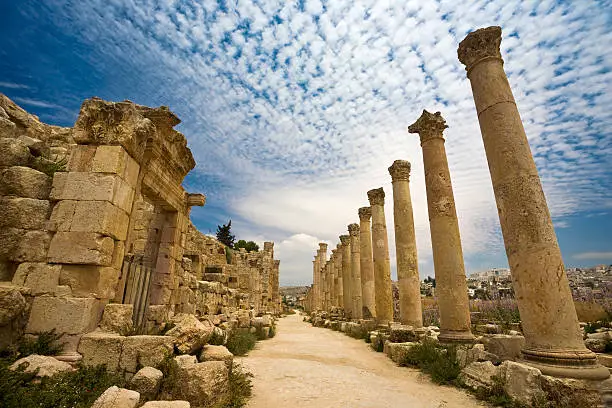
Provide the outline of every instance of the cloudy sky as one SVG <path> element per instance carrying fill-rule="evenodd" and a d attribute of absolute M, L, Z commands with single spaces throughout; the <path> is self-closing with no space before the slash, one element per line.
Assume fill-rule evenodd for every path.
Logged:
<path fill-rule="evenodd" d="M 608 127 L 612 120 L 612 5 L 610 1 L 490 1 L 280 0 L 163 0 L 0 0 L 0 91 L 48 123 L 72 127 L 83 99 L 96 95 L 108 100 L 130 100 L 149 106 L 168 105 L 183 121 L 177 128 L 185 134 L 198 164 L 184 182 L 187 190 L 207 194 L 207 206 L 194 209 L 191 219 L 206 234 L 230 218 L 237 238 L 275 241 L 276 256 L 281 259 L 281 285 L 311 283 L 313 254 L 320 240 L 335 245 L 348 224 L 357 221 L 357 208 L 367 204 L 366 190 L 383 186 L 387 194 L 387 218 L 393 267 L 394 251 L 391 182 L 387 167 L 396 159 L 409 159 L 421 276 L 433 275 L 422 158 L 417 136 L 406 131 L 423 110 L 440 111 L 447 121 L 446 143 L 468 273 L 507 265 L 486 161 L 469 83 L 455 53 L 458 44 L 470 30 L 491 25 L 503 26 L 502 54 L 547 196 L 566 264 L 572 266 L 612 263 L 612 138 Z"/>

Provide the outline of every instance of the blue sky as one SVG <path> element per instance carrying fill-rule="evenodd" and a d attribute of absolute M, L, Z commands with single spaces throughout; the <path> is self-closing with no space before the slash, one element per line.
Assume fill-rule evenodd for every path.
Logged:
<path fill-rule="evenodd" d="M 238 238 L 276 241 L 275 251 L 281 260 L 281 284 L 310 283 L 312 257 L 320 240 L 335 245 L 348 224 L 357 221 L 357 208 L 367 204 L 366 190 L 383 186 L 387 194 L 387 221 L 394 267 L 391 179 L 386 168 L 397 158 L 412 162 L 411 181 L 421 276 L 433 275 L 422 160 L 418 137 L 405 131 L 424 109 L 441 111 L 447 122 L 446 143 L 468 273 L 507 264 L 485 157 L 469 83 L 455 53 L 458 44 L 470 30 L 500 24 L 505 32 L 502 47 L 506 70 L 536 159 L 566 264 L 576 266 L 612 262 L 612 139 L 608 126 L 612 121 L 612 52 L 612 5 L 610 1 L 463 1 L 459 8 L 455 0 L 430 1 L 286 1 L 96 0 L 0 0 L 0 91 L 46 122 L 71 127 L 83 99 L 94 96 L 116 101 L 128 99 L 149 106 L 168 105 L 183 121 L 177 128 L 185 134 L 198 164 L 184 182 L 187 190 L 207 194 L 207 206 L 194 209 L 192 219 L 205 234 L 230 218 Z"/>

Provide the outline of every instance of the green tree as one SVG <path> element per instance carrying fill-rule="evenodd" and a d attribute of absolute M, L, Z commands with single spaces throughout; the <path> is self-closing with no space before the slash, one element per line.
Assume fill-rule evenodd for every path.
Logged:
<path fill-rule="evenodd" d="M 238 240 L 234 246 L 234 250 L 235 248 L 237 250 L 241 248 L 245 248 L 247 252 L 252 252 L 252 251 L 256 252 L 259 250 L 259 246 L 253 241 Z"/>
<path fill-rule="evenodd" d="M 216 237 L 218 241 L 231 248 L 234 244 L 235 236 L 231 234 L 231 218 L 228 223 L 217 227 Z"/>

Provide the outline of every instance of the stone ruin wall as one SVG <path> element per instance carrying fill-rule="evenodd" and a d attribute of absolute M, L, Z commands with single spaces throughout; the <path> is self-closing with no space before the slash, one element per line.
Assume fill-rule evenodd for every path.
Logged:
<path fill-rule="evenodd" d="M 151 270 L 148 311 L 142 329 L 148 333 L 158 331 L 174 314 L 187 313 L 218 324 L 236 319 L 245 312 L 253 317 L 265 313 L 279 313 L 278 269 L 273 258 L 273 243 L 265 243 L 263 252 L 235 251 L 228 265 L 223 244 L 199 232 L 189 219 L 191 205 L 204 205 L 204 195 L 187 193 L 181 185 L 186 174 L 196 166 L 184 136 L 172 128 L 181 121 L 165 107 L 149 108 L 128 101 L 113 103 L 94 98 L 84 101 L 74 129 L 45 125 L 0 93 L 0 209 L 0 333 L 0 347 L 8 345 L 20 336 L 54 329 L 63 334 L 67 352 L 74 352 L 82 335 L 92 331 L 100 324 L 106 305 L 125 303 L 129 285 L 127 259 Z"/>

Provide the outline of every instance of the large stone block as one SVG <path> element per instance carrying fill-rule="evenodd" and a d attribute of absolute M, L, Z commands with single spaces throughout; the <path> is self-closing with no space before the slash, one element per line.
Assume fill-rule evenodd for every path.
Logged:
<path fill-rule="evenodd" d="M 15 343 L 22 335 L 26 322 L 28 310 L 28 304 L 22 292 L 23 288 L 19 288 L 14 286 L 0 286 L 0 349 L 3 349 L 10 345 Z"/>
<path fill-rule="evenodd" d="M 68 172 L 64 173 L 56 173 L 53 179 L 53 183 L 51 192 L 50 199 L 55 200 L 82 200 L 87 201 L 91 200 L 98 201 L 106 201 L 113 202 L 113 200 L 117 186 L 122 179 L 117 175 L 87 172 Z"/>
<path fill-rule="evenodd" d="M 131 388 L 140 393 L 141 396 L 149 400 L 155 399 L 159 391 L 160 385 L 164 374 L 158 369 L 151 367 L 144 367 L 135 374 L 130 381 Z"/>
<path fill-rule="evenodd" d="M 58 231 L 65 232 L 70 231 L 76 207 L 78 201 L 72 200 L 63 200 L 56 203 L 53 208 L 49 222 L 47 224 L 47 229 L 51 231 Z"/>
<path fill-rule="evenodd" d="M 143 366 L 158 366 L 164 358 L 173 352 L 174 345 L 172 337 L 163 336 L 139 335 L 137 336 L 128 336 L 124 342 L 120 363 L 120 368 L 132 373 L 136 373 L 138 365 Z"/>
<path fill-rule="evenodd" d="M 100 328 L 105 331 L 119 333 L 123 333 L 131 330 L 133 326 L 133 305 L 129 304 L 110 303 L 105 306 L 103 315 L 100 324 Z"/>
<path fill-rule="evenodd" d="M 16 233 L 20 235 L 15 237 L 15 242 L 16 246 L 13 253 L 7 258 L 16 262 L 46 262 L 47 254 L 51 239 L 51 235 L 48 231 L 32 230 L 29 231 L 7 228 L 9 235 Z M 0 243 L 4 240 L 2 232 L 0 232 Z"/>
<path fill-rule="evenodd" d="M 94 232 L 114 238 L 116 240 L 125 240 L 127 236 L 127 232 L 129 224 L 129 217 L 124 211 L 107 201 L 78 201 L 75 206 L 75 210 L 70 229 L 71 231 L 88 232 Z"/>
<path fill-rule="evenodd" d="M 33 295 L 49 294 L 53 294 L 56 292 L 59 281 L 61 266 L 59 265 L 52 265 L 45 263 L 38 263 L 24 262 L 18 266 L 13 279 L 13 284 L 30 288 Z"/>
<path fill-rule="evenodd" d="M 178 374 L 179 380 L 172 391 L 172 397 L 186 400 L 195 406 L 212 406 L 226 396 L 229 391 L 229 371 L 224 362 L 218 361 L 210 361 L 196 364 L 186 364 L 179 367 Z M 162 396 L 169 396 L 168 390 L 162 390 Z"/>
<path fill-rule="evenodd" d="M 122 352 L 124 340 L 127 338 L 114 333 L 96 332 L 92 332 L 82 336 L 78 346 L 78 352 L 83 356 L 82 363 L 87 366 L 105 365 L 108 371 L 113 372 L 119 371 L 119 364 Z"/>
<path fill-rule="evenodd" d="M 185 354 L 190 354 L 197 351 L 209 340 L 212 335 L 213 330 L 213 326 L 204 324 L 197 319 L 194 315 L 186 314 L 178 314 L 172 318 L 172 323 L 174 323 L 174 327 L 165 334 L 175 339 L 173 340 L 179 352 Z"/>
<path fill-rule="evenodd" d="M 45 356 L 33 354 L 18 360 L 10 366 L 10 369 L 14 371 L 21 367 L 27 373 L 36 373 L 36 377 L 50 377 L 65 372 L 74 371 L 71 365 L 65 362 L 60 361 L 50 356 Z"/>
<path fill-rule="evenodd" d="M 32 304 L 29 320 L 26 327 L 26 333 L 33 333 L 47 331 L 54 329 L 59 333 L 72 334 L 82 334 L 92 331 L 97 325 L 101 316 L 102 308 L 100 302 L 93 298 L 62 298 L 54 297 L 40 296 L 35 298 Z"/>
<path fill-rule="evenodd" d="M 45 174 L 32 168 L 21 166 L 14 166 L 6 169 L 0 174 L 0 195 L 24 197 L 41 200 L 47 200 L 51 189 L 51 178 Z"/>
<path fill-rule="evenodd" d="M 135 192 L 134 188 L 130 186 L 127 182 L 122 179 L 118 179 L 116 182 L 114 191 L 113 196 L 112 203 L 123 210 L 127 213 L 131 213 L 134 196 Z"/>
<path fill-rule="evenodd" d="M 509 396 L 528 406 L 535 400 L 544 396 L 542 388 L 542 375 L 540 370 L 526 365 L 511 361 L 505 361 L 499 366 L 500 376 L 504 382 L 504 389 Z"/>
<path fill-rule="evenodd" d="M 489 389 L 494 386 L 495 378 L 499 377 L 499 367 L 495 366 L 489 360 L 484 362 L 474 362 L 463 368 L 459 376 L 459 380 L 467 387 L 473 390 L 484 387 Z"/>
<path fill-rule="evenodd" d="M 388 357 L 397 364 L 401 364 L 405 362 L 407 356 L 410 349 L 419 343 L 412 342 L 396 343 L 388 341 L 385 345 L 385 350 Z"/>
<path fill-rule="evenodd" d="M 487 351 L 499 357 L 500 360 L 511 360 L 515 361 L 521 357 L 521 350 L 525 344 L 525 338 L 522 336 L 514 336 L 499 334 L 496 335 L 484 336 L 482 341 Z"/>
<path fill-rule="evenodd" d="M 93 404 L 91 408 L 137 408 L 140 399 L 140 395 L 138 392 L 126 389 L 120 388 L 116 386 L 112 386 L 105 391 Z"/>
<path fill-rule="evenodd" d="M 12 138 L 0 138 L 0 166 L 26 166 L 32 162 L 33 157 L 25 143 L 20 140 Z"/>
<path fill-rule="evenodd" d="M 96 149 L 91 166 L 91 171 L 99 173 L 107 173 L 116 174 L 122 176 L 125 169 L 127 157 L 127 153 L 123 147 L 110 145 L 99 145 Z"/>
<path fill-rule="evenodd" d="M 88 145 L 76 145 L 71 149 L 71 153 L 67 167 L 68 171 L 73 172 L 91 172 L 92 162 L 96 152 L 96 146 Z"/>
<path fill-rule="evenodd" d="M 120 272 L 119 268 L 87 265 L 61 265 L 60 281 L 60 285 L 65 285 L 71 287 L 74 296 L 93 297 L 100 299 L 110 299 L 114 298 L 115 293 Z"/>
<path fill-rule="evenodd" d="M 205 345 L 201 353 L 200 354 L 199 359 L 201 362 L 210 361 L 223 361 L 227 365 L 230 370 L 232 369 L 233 359 L 233 355 L 225 346 L 219 345 Z"/>
<path fill-rule="evenodd" d="M 137 185 L 138 178 L 140 169 L 140 166 L 137 161 L 132 158 L 132 157 L 128 155 L 125 164 L 124 174 L 124 178 L 131 187 L 135 189 Z"/>
<path fill-rule="evenodd" d="M 49 201 L 29 198 L 17 197 L 12 198 L 4 197 L 0 199 L 0 206 L 3 214 L 0 218 L 0 228 L 4 228 L 9 227 L 34 230 L 39 230 L 44 228 L 45 224 L 49 217 L 51 208 Z"/>
<path fill-rule="evenodd" d="M 93 232 L 74 232 L 58 232 L 54 235 L 49 248 L 48 259 L 49 263 L 80 264 L 106 266 L 111 266 L 114 247 L 114 242 L 112 238 L 103 236 Z"/>

